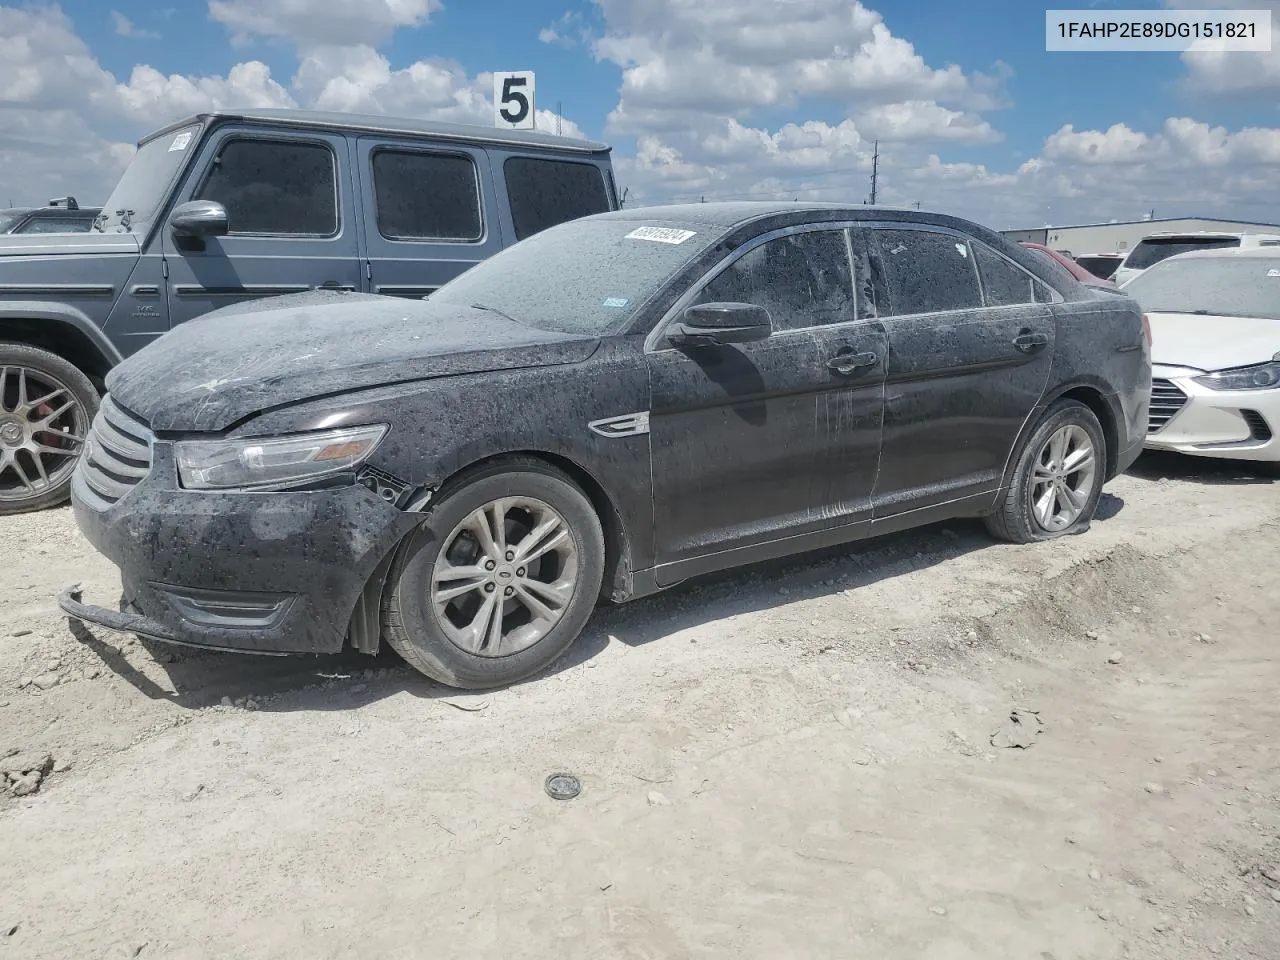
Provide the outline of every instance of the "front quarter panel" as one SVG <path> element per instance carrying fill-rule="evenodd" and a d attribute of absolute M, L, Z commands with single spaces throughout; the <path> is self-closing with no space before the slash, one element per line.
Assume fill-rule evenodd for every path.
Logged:
<path fill-rule="evenodd" d="M 634 335 L 607 339 L 590 359 L 581 363 L 456 376 L 329 397 L 265 414 L 243 423 L 232 435 L 267 435 L 361 423 L 387 422 L 393 427 L 369 463 L 422 491 L 434 491 L 471 465 L 504 454 L 523 452 L 565 459 L 593 478 L 611 501 L 627 543 L 628 565 L 631 570 L 651 567 L 653 514 L 648 433 L 649 383 L 642 351 L 643 337 Z M 589 427 L 594 421 L 639 415 L 644 428 L 605 437 Z"/>

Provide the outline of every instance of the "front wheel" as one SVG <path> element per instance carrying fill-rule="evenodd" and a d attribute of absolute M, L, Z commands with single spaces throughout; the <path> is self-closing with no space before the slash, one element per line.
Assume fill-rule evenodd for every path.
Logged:
<path fill-rule="evenodd" d="M 490 464 L 462 480 L 432 508 L 424 524 L 402 548 L 393 564 L 383 614 L 385 636 L 392 647 L 414 668 L 447 686 L 476 689 L 504 686 L 522 680 L 551 664 L 575 641 L 593 611 L 603 577 L 605 550 L 602 527 L 589 499 L 564 473 L 534 460 L 517 460 Z"/>
<path fill-rule="evenodd" d="M 1095 514 L 1102 490 L 1107 459 L 1105 435 L 1095 414 L 1084 404 L 1071 400 L 1059 400 L 1050 406 L 1020 452 L 1011 482 L 995 511 L 984 519 L 989 530 L 997 538 L 1016 543 L 1026 543 L 1051 539 L 1087 530 Z"/>

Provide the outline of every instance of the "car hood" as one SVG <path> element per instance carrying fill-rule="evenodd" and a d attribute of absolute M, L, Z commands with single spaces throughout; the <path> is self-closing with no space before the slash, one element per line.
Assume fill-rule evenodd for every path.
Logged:
<path fill-rule="evenodd" d="M 117 254 L 138 254 L 140 249 L 136 235 L 131 233 L 106 233 L 89 232 L 65 234 L 14 234 L 0 235 L 0 257 L 79 255 L 104 253 Z"/>
<path fill-rule="evenodd" d="M 248 416 L 291 403 L 368 388 L 462 374 L 582 362 L 600 345 L 598 339 L 534 329 L 486 310 L 374 295 L 314 292 L 262 300 L 225 308 L 184 323 L 113 368 L 105 384 L 115 400 L 161 431 L 222 431 Z"/>
<path fill-rule="evenodd" d="M 1213 371 L 1265 362 L 1280 352 L 1280 320 L 1167 313 L 1148 313 L 1152 334 L 1152 360 L 1154 364 L 1188 367 L 1206 371 Z"/>

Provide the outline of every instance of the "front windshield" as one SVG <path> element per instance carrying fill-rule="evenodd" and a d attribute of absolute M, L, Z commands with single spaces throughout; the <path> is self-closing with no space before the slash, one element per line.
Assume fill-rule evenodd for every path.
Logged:
<path fill-rule="evenodd" d="M 191 125 L 148 141 L 139 148 L 103 208 L 97 226 L 101 230 L 128 231 L 151 219 L 167 196 L 168 190 L 179 169 L 198 143 L 199 125 Z"/>
<path fill-rule="evenodd" d="M 1214 316 L 1280 319 L 1280 257 L 1222 257 L 1177 261 L 1164 261 L 1125 284 L 1122 290 L 1136 299 L 1144 311 L 1151 313 L 1162 312 L 1204 314 Z"/>
<path fill-rule="evenodd" d="M 8 233 L 18 218 L 14 215 L 4 215 L 0 214 L 0 234 Z"/>
<path fill-rule="evenodd" d="M 703 225 L 612 219 L 579 219 L 545 230 L 472 267 L 431 295 L 431 301 L 489 309 L 536 328 L 574 334 L 600 335 L 622 331 L 638 311 L 672 274 L 718 239 L 723 231 Z"/>

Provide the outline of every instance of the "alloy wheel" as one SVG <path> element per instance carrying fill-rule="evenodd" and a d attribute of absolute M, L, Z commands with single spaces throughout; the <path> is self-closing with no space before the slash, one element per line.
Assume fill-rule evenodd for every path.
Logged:
<path fill-rule="evenodd" d="M 63 483 L 73 470 L 84 443 L 89 424 L 85 410 L 67 385 L 48 373 L 22 366 L 0 366 L 0 501 L 19 502 L 33 499 Z"/>
<path fill-rule="evenodd" d="M 579 577 L 578 550 L 565 518 L 547 503 L 533 498 L 510 497 L 494 500 L 473 511 L 452 530 L 437 558 L 430 586 L 431 609 L 446 637 L 462 650 L 483 657 L 507 656 L 525 650 L 541 640 L 561 619 L 574 596 Z"/>
<path fill-rule="evenodd" d="M 1080 518 L 1092 495 L 1098 467 L 1096 449 L 1088 431 L 1076 424 L 1065 424 L 1049 436 L 1037 454 L 1031 481 L 1031 510 L 1036 523 L 1046 531 L 1057 532 L 1069 528 Z"/>

